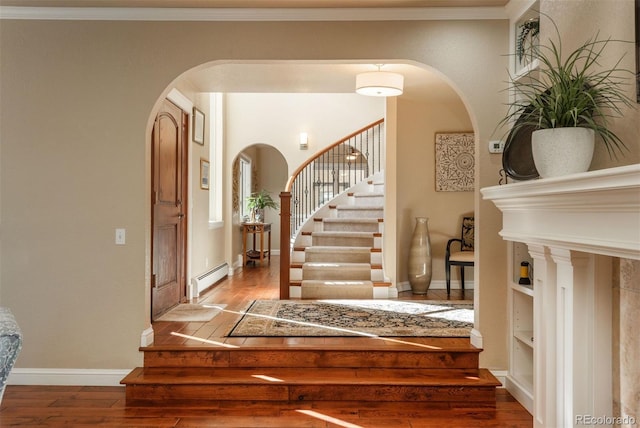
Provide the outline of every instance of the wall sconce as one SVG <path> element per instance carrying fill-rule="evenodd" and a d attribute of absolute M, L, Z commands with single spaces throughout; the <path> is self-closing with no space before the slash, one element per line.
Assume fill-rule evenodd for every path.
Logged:
<path fill-rule="evenodd" d="M 299 136 L 299 148 L 302 150 L 306 150 L 308 147 L 308 134 L 305 132 L 301 132 Z"/>

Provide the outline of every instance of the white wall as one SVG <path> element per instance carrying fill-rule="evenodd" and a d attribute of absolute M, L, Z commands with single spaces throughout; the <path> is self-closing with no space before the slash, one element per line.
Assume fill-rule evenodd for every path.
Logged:
<path fill-rule="evenodd" d="M 359 129 L 379 119 L 384 117 L 384 99 L 353 94 L 326 94 L 282 93 L 257 94 L 253 93 L 230 93 L 225 95 L 225 107 L 226 162 L 229 168 L 240 152 L 249 153 L 257 168 L 259 189 L 264 187 L 279 199 L 279 193 L 284 190 L 287 180 L 296 168 L 318 151 Z M 241 236 L 238 224 L 240 220 L 229 205 L 226 218 L 231 218 L 228 233 L 231 245 L 229 262 L 236 264 L 241 252 Z M 267 210 L 266 219 L 272 223 L 272 248 L 280 250 L 280 237 L 279 214 Z M 308 149 L 302 151 L 299 147 L 299 132 L 308 132 Z M 226 183 L 226 191 L 232 193 L 232 182 Z M 276 153 L 280 153 L 286 162 L 280 162 Z M 280 170 L 284 166 L 287 170 Z"/>
<path fill-rule="evenodd" d="M 321 149 L 384 116 L 384 99 L 353 94 L 257 94 L 231 93 L 226 95 L 226 124 L 227 162 L 231 162 L 244 148 L 256 144 L 263 144 L 273 146 L 284 155 L 288 163 L 288 177 L 303 162 Z M 307 150 L 299 150 L 299 132 L 308 132 L 309 146 Z"/>

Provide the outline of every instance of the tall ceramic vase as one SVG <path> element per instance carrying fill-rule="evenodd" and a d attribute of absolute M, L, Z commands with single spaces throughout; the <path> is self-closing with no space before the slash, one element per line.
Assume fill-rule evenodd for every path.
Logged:
<path fill-rule="evenodd" d="M 432 274 L 432 269 L 431 248 L 428 225 L 428 218 L 424 217 L 416 217 L 416 223 L 412 237 L 409 251 L 408 270 L 409 282 L 411 286 L 413 294 L 426 294 L 430 285 Z"/>

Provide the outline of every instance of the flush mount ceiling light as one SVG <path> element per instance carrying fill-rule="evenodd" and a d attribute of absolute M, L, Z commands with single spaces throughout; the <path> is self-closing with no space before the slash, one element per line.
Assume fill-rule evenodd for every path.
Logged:
<path fill-rule="evenodd" d="M 380 71 L 381 65 L 377 65 L 378 71 L 362 73 L 356 76 L 356 93 L 363 95 L 384 97 L 401 95 L 403 91 L 404 76 L 400 74 Z"/>

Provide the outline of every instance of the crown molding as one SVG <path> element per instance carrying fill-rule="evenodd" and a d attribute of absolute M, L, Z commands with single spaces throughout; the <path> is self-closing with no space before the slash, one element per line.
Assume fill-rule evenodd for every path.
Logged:
<path fill-rule="evenodd" d="M 500 20 L 508 18 L 504 7 L 426 8 L 267 8 L 258 9 L 236 8 L 118 8 L 96 7 L 34 7 L 0 6 L 0 20 L 104 20 L 127 21 L 398 21 L 421 20 Z"/>

